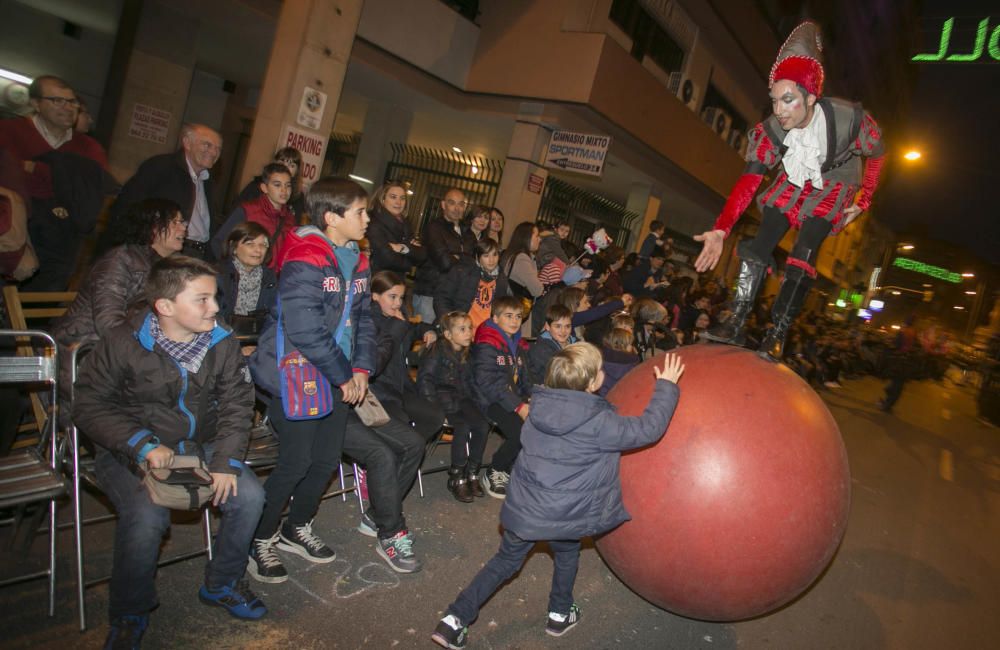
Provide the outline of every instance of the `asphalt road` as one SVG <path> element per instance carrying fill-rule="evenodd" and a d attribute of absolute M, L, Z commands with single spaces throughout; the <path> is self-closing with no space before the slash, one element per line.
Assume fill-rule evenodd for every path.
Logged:
<path fill-rule="evenodd" d="M 469 648 L 853 648 L 1000 648 L 1000 430 L 976 420 L 972 390 L 945 381 L 908 384 L 893 416 L 876 409 L 882 383 L 868 377 L 822 393 L 842 431 L 852 470 L 853 496 L 847 535 L 829 568 L 805 594 L 782 610 L 753 620 L 727 624 L 693 621 L 655 608 L 630 591 L 607 568 L 591 544 L 584 547 L 575 595 L 583 611 L 581 625 L 558 640 L 543 631 L 552 560 L 542 549 L 533 553 L 521 574 L 488 603 L 470 633 Z M 499 501 L 487 498 L 467 506 L 449 498 L 440 472 L 426 478 L 424 499 L 414 491 L 404 504 L 426 566 L 418 575 L 395 575 L 375 554 L 373 540 L 356 533 L 357 505 L 335 499 L 323 505 L 314 527 L 339 553 L 333 565 L 311 565 L 292 556 L 287 562 L 293 579 L 282 585 L 253 585 L 272 611 L 259 623 L 238 622 L 196 601 L 203 563 L 196 559 L 160 570 L 158 584 L 162 601 L 144 641 L 147 648 L 434 648 L 428 637 L 447 604 L 497 548 Z M 59 605 L 55 620 L 44 617 L 44 585 L 38 582 L 0 589 L 0 647 L 99 647 L 105 635 L 106 585 L 88 590 L 90 630 L 82 634 L 76 630 L 68 534 L 63 534 Z M 92 575 L 109 570 L 112 524 L 100 524 L 87 530 L 87 566 Z M 164 553 L 198 548 L 197 530 L 191 525 L 177 524 Z M 8 575 L 15 557 L 5 548 L 2 575 Z M 446 446 L 427 465 L 446 459 Z M 88 510 L 100 512 L 100 504 L 88 502 Z M 45 556 L 37 543 L 32 556 Z"/>

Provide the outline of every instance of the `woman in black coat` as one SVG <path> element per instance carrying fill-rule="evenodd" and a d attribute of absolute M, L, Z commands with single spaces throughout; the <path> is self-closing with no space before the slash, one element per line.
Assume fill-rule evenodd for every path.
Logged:
<path fill-rule="evenodd" d="M 427 259 L 425 248 L 415 239 L 405 213 L 407 202 L 407 189 L 400 184 L 389 180 L 373 195 L 369 208 L 370 222 L 366 233 L 372 252 L 371 256 L 372 273 L 388 270 L 405 277 L 413 266 L 419 266 Z"/>
<path fill-rule="evenodd" d="M 277 280 L 275 272 L 267 266 L 270 254 L 269 245 L 269 234 L 265 228 L 256 222 L 244 222 L 233 229 L 224 243 L 222 260 L 219 264 L 217 301 L 219 305 L 218 315 L 231 326 L 237 335 L 254 335 L 259 332 L 270 309 L 276 304 Z"/>
<path fill-rule="evenodd" d="M 445 418 L 442 408 L 420 395 L 409 373 L 408 355 L 416 340 L 421 339 L 427 347 L 437 339 L 431 324 L 412 324 L 403 312 L 403 301 L 405 294 L 404 280 L 392 271 L 382 271 L 373 275 L 371 284 L 372 294 L 371 317 L 376 330 L 377 349 L 375 370 L 368 386 L 391 417 L 412 425 L 428 441 L 440 430 Z"/>

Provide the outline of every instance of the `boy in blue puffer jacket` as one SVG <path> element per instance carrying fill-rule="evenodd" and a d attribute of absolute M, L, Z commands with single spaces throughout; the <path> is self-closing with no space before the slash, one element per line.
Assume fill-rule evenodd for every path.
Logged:
<path fill-rule="evenodd" d="M 647 408 L 640 417 L 620 417 L 605 399 L 595 394 L 604 381 L 601 352 L 590 343 L 575 343 L 552 356 L 544 385 L 533 392 L 532 406 L 521 436 L 522 449 L 515 464 L 500 519 L 504 529 L 500 549 L 451 605 L 431 638 L 440 645 L 454 649 L 466 647 L 467 625 L 477 618 L 481 605 L 506 581 L 519 571 L 536 541 L 547 541 L 555 557 L 546 633 L 559 637 L 579 622 L 580 610 L 573 601 L 572 590 L 578 566 L 581 538 L 609 531 L 630 518 L 623 505 L 619 475 L 620 452 L 654 443 L 664 434 L 680 395 L 676 383 L 685 369 L 677 356 L 667 354 L 662 370 L 654 367 L 657 383 Z"/>

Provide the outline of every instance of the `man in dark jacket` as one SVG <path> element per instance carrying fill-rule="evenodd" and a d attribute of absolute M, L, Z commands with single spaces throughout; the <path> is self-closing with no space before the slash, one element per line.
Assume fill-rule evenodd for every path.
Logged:
<path fill-rule="evenodd" d="M 414 311 L 427 323 L 434 322 L 433 297 L 440 277 L 449 271 L 453 265 L 459 261 L 464 253 L 470 253 L 464 249 L 463 235 L 461 225 L 468 205 L 464 193 L 460 190 L 454 188 L 449 190 L 441 202 L 442 216 L 431 220 L 424 229 L 423 242 L 428 258 L 418 269 L 413 300 Z"/>
<path fill-rule="evenodd" d="M 133 469 L 143 463 L 150 469 L 169 468 L 175 453 L 203 455 L 212 478 L 213 503 L 223 511 L 223 521 L 199 596 L 204 603 L 224 607 L 237 618 L 258 619 L 266 613 L 266 606 L 249 591 L 243 579 L 251 539 L 264 503 L 264 493 L 254 474 L 241 461 L 245 455 L 253 404 L 251 378 L 238 344 L 228 330 L 216 325 L 215 278 L 213 267 L 190 257 L 169 257 L 155 264 L 147 282 L 147 295 L 152 306 L 138 327 L 122 325 L 104 337 L 81 370 L 73 412 L 75 422 L 98 446 L 96 461 L 97 481 L 118 512 L 109 605 L 111 624 L 107 647 L 137 647 L 157 601 L 154 581 L 161 541 L 170 526 L 170 510 L 154 504 Z"/>
<path fill-rule="evenodd" d="M 210 259 L 209 241 L 221 224 L 220 216 L 211 214 L 214 199 L 210 171 L 219 158 L 222 148 L 222 138 L 215 130 L 201 124 L 185 124 L 181 132 L 181 149 L 176 152 L 154 156 L 143 162 L 134 175 L 125 185 L 111 211 L 110 225 L 103 246 L 115 244 L 116 230 L 132 204 L 146 198 L 168 198 L 181 206 L 182 214 L 189 225 L 183 253 L 201 259 Z"/>
<path fill-rule="evenodd" d="M 483 488 L 494 498 L 504 499 L 510 472 L 520 449 L 521 427 L 529 412 L 529 389 L 525 375 L 521 346 L 520 330 L 522 319 L 522 308 L 520 300 L 511 296 L 504 296 L 493 301 L 491 318 L 480 325 L 476 332 L 471 351 L 476 402 L 483 413 L 498 426 L 506 440 L 494 454 L 489 471 L 482 475 Z"/>
<path fill-rule="evenodd" d="M 537 541 L 547 541 L 554 556 L 554 572 L 549 599 L 546 633 L 559 637 L 579 622 L 580 610 L 574 602 L 572 592 L 578 565 L 581 539 L 608 531 L 631 518 L 623 506 L 619 470 L 620 452 L 654 443 L 665 434 L 680 394 L 676 383 L 685 369 L 677 356 L 667 355 L 662 369 L 654 368 L 656 378 L 654 392 L 644 413 L 638 417 L 617 416 L 614 407 L 596 393 L 604 380 L 600 351 L 592 344 L 580 343 L 568 346 L 553 357 L 545 386 L 538 388 L 523 434 L 523 450 L 517 460 L 500 517 L 504 529 L 500 549 L 447 609 L 432 638 L 441 645 L 451 648 L 464 647 L 468 624 L 475 620 L 483 603 L 505 582 L 518 572 Z"/>

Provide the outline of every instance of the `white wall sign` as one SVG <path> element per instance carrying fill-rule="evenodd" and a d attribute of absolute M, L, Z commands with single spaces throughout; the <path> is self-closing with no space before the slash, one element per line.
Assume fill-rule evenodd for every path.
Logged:
<path fill-rule="evenodd" d="M 302 165 L 300 171 L 304 190 L 317 180 L 322 169 L 327 143 L 327 139 L 318 134 L 307 131 L 290 125 L 286 125 L 279 140 L 277 148 L 292 147 L 298 150 L 302 156 Z"/>
<path fill-rule="evenodd" d="M 327 100 L 327 94 L 307 86 L 304 89 L 302 98 L 296 120 L 299 125 L 315 130 L 319 130 L 323 116 Z"/>
<path fill-rule="evenodd" d="M 609 136 L 562 131 L 554 131 L 552 135 L 545 155 L 544 166 L 596 176 L 602 176 L 603 167 L 611 140 Z"/>
<path fill-rule="evenodd" d="M 136 103 L 134 105 L 128 132 L 129 136 L 139 139 L 154 142 L 160 144 L 166 144 L 166 140 L 171 118 L 171 113 L 145 104 Z"/>

